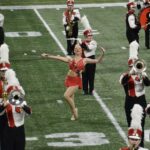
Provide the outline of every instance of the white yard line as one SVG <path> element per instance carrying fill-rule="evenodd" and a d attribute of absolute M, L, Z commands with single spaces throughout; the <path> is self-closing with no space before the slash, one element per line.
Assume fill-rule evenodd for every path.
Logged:
<path fill-rule="evenodd" d="M 97 92 L 94 92 L 94 96 L 96 100 L 100 105 L 104 111 L 107 115 L 110 120 L 115 127 L 118 132 L 126 144 L 128 143 L 127 140 L 126 134 L 125 133 L 115 118 L 109 109 L 100 97 Z M 62 52 L 66 55 L 66 53 L 67 53 L 65 49 L 59 40 L 54 33 L 54 31 L 53 33 L 49 26 L 46 22 L 42 17 L 38 11 L 39 10 L 34 9 L 35 12 L 39 18 L 42 22 L 45 27 L 49 33 L 54 39 L 60 48 Z"/>
<path fill-rule="evenodd" d="M 36 137 L 26 137 L 26 141 L 37 141 L 39 139 Z"/>
<path fill-rule="evenodd" d="M 55 41 L 61 50 L 62 50 L 65 55 L 67 54 L 67 53 L 65 49 L 58 39 L 57 38 L 49 26 L 45 21 L 38 11 L 36 10 L 38 9 L 34 9 L 34 11 L 38 17 L 42 22 L 49 33 Z"/>
<path fill-rule="evenodd" d="M 26 5 L 24 6 L 0 6 L 0 10 L 17 10 L 32 9 L 55 9 L 62 8 L 66 8 L 66 5 Z M 95 4 L 97 3 L 93 3 L 91 4 L 77 4 L 75 5 L 77 9 L 78 8 L 91 8 L 95 7 L 93 8 L 97 8 L 101 7 L 99 8 L 112 7 L 126 7 L 126 3 L 99 3 Z"/>
<path fill-rule="evenodd" d="M 99 103 L 102 108 L 106 114 L 107 116 L 115 127 L 119 133 L 120 135 L 126 143 L 127 144 L 128 144 L 128 140 L 126 134 L 125 133 L 115 118 L 109 109 L 103 101 L 101 97 L 100 97 L 96 91 L 95 92 L 94 90 L 93 95 L 98 103 Z"/>

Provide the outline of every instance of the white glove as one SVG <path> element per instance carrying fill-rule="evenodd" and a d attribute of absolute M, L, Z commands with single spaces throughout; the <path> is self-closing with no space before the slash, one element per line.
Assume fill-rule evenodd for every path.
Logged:
<path fill-rule="evenodd" d="M 142 77 L 146 77 L 147 76 L 146 72 L 142 72 Z"/>
<path fill-rule="evenodd" d="M 133 66 L 129 72 L 129 75 L 131 75 L 135 73 Z"/>
<path fill-rule="evenodd" d="M 28 104 L 25 102 L 27 101 L 23 101 L 20 106 L 23 107 Z"/>

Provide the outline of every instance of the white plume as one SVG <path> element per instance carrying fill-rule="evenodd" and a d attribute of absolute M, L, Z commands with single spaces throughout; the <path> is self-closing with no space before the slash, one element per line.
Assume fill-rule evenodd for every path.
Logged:
<path fill-rule="evenodd" d="M 0 27 L 2 27 L 4 22 L 4 15 L 2 14 L 0 14 Z"/>
<path fill-rule="evenodd" d="M 8 69 L 5 73 L 5 77 L 8 83 L 8 85 L 19 85 L 19 82 L 16 76 L 16 74 L 14 70 L 12 69 Z"/>
<path fill-rule="evenodd" d="M 135 2 L 135 0 L 129 0 L 129 4 L 131 2 Z"/>
<path fill-rule="evenodd" d="M 25 94 L 25 92 L 23 88 L 20 84 L 18 78 L 17 79 L 16 74 L 14 70 L 12 69 L 8 69 L 5 73 L 5 77 L 8 83 L 7 88 L 6 86 L 6 90 L 11 86 L 17 86 L 20 91 L 24 96 Z"/>
<path fill-rule="evenodd" d="M 1 45 L 0 48 L 0 62 L 5 62 L 9 63 L 9 49 L 7 44 L 5 43 Z"/>
<path fill-rule="evenodd" d="M 139 104 L 135 104 L 132 109 L 131 116 L 132 119 L 131 123 L 131 127 L 135 129 L 142 129 L 141 124 L 141 123 L 143 116 L 143 109 Z"/>
<path fill-rule="evenodd" d="M 86 16 L 85 15 L 81 18 L 81 22 L 85 30 L 88 29 L 92 29 Z"/>

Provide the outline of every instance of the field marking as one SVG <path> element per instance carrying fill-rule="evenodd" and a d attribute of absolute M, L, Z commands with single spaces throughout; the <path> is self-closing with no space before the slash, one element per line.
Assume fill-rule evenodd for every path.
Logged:
<path fill-rule="evenodd" d="M 27 9 L 25 10 L 32 9 L 57 9 L 57 10 L 61 8 L 64 8 L 62 9 L 66 8 L 66 4 L 64 5 L 33 5 L 17 6 L 0 6 L 0 10 L 12 10 L 10 11 L 17 10 L 23 10 Z M 113 7 L 126 7 L 126 4 L 128 3 L 94 3 L 90 4 L 76 4 L 76 8 L 82 9 L 83 8 L 98 8 Z"/>
<path fill-rule="evenodd" d="M 115 127 L 118 132 L 126 144 L 128 144 L 128 141 L 125 133 L 115 118 L 109 109 L 103 101 L 96 91 L 94 91 L 94 96 L 96 100 L 100 105 L 104 111 L 107 115 L 111 122 Z M 54 33 L 54 31 L 53 33 L 49 26 L 43 18 L 38 11 L 39 10 L 34 9 L 35 12 L 39 18 L 42 22 L 45 27 L 49 33 L 54 39 L 60 48 L 62 52 L 66 55 L 67 53 L 65 49 L 59 40 Z"/>
<path fill-rule="evenodd" d="M 40 14 L 37 10 L 38 9 L 34 9 L 34 11 L 38 17 L 44 25 L 47 30 L 52 37 L 55 41 L 59 47 L 63 52 L 66 56 L 67 54 L 67 53 L 65 49 L 55 35 L 49 26 Z"/>
<path fill-rule="evenodd" d="M 110 143 L 108 139 L 106 139 L 106 137 L 104 133 L 90 132 L 73 132 L 69 133 L 57 133 L 46 135 L 45 136 L 46 139 L 53 139 L 53 140 L 53 141 L 47 143 L 48 146 L 57 147 L 75 147 L 79 146 L 77 147 L 86 146 L 94 146 L 99 145 L 108 144 Z M 62 140 L 55 142 L 54 139 L 60 139 Z"/>
<path fill-rule="evenodd" d="M 109 109 L 103 101 L 101 97 L 100 97 L 96 91 L 93 91 L 93 95 L 98 103 L 99 103 L 102 108 L 103 109 L 107 116 L 115 127 L 119 133 L 120 135 L 126 143 L 127 144 L 128 144 L 128 140 L 126 134 L 125 133 L 115 118 Z"/>
<path fill-rule="evenodd" d="M 22 31 L 18 32 L 5 32 L 5 36 L 8 37 L 14 37 L 12 38 L 17 37 L 33 37 L 42 36 L 42 33 L 41 32 L 33 31 Z"/>
<path fill-rule="evenodd" d="M 39 139 L 36 137 L 26 137 L 26 141 L 37 141 Z"/>
<path fill-rule="evenodd" d="M 63 104 L 63 100 L 56 100 L 58 104 Z"/>

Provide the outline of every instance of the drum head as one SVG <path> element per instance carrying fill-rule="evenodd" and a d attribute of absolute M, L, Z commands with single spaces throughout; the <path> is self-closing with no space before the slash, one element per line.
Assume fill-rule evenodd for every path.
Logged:
<path fill-rule="evenodd" d="M 141 25 L 141 26 L 145 26 L 144 29 L 145 31 L 147 27 L 146 25 L 148 22 L 148 13 L 150 13 L 150 6 L 148 6 L 144 8 L 140 11 L 139 16 L 139 21 Z"/>

